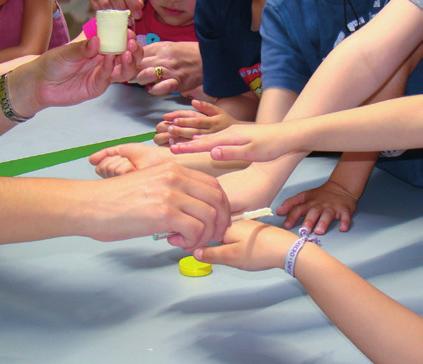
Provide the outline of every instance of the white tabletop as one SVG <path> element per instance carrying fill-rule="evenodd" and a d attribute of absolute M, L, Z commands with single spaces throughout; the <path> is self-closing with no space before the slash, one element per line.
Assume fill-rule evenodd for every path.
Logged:
<path fill-rule="evenodd" d="M 335 328 L 331 325 L 295 280 L 278 270 L 250 273 L 215 265 L 213 274 L 204 278 L 189 278 L 179 275 L 177 264 L 184 252 L 148 238 L 106 244 L 79 237 L 69 237 L 0 247 L 0 363 L 48 364 L 115 363 L 267 363 L 366 363 L 370 362 Z M 405 184 L 380 171 L 376 171 L 361 202 L 351 232 L 341 235 L 334 226 L 323 240 L 324 248 L 347 264 L 378 287 L 412 309 L 423 315 L 423 292 L 422 191 Z M 159 99 L 148 97 L 142 89 L 123 85 L 114 85 L 100 98 L 75 107 L 50 109 L 40 113 L 35 119 L 1 137 L 0 157 L 2 161 L 151 131 L 163 112 L 181 107 L 175 97 Z M 327 158 L 308 158 L 299 167 L 275 201 L 275 206 L 285 198 L 323 182 L 337 161 Z M 71 178 L 97 178 L 92 168 L 85 159 L 35 172 L 29 175 Z M 280 217 L 266 221 L 280 225 Z"/>

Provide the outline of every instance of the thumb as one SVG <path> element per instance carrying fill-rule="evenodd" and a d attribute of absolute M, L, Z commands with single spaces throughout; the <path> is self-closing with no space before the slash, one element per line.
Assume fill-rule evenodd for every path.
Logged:
<path fill-rule="evenodd" d="M 198 111 L 208 116 L 214 116 L 222 114 L 226 113 L 222 109 L 217 106 L 210 103 L 204 101 L 194 100 L 192 102 L 192 106 Z"/>
<path fill-rule="evenodd" d="M 107 148 L 93 154 L 89 157 L 89 161 L 92 165 L 96 166 L 97 165 L 103 160 L 107 157 L 109 157 L 119 155 L 119 147 L 110 147 L 112 148 Z"/>
<path fill-rule="evenodd" d="M 65 46 L 57 48 L 57 50 L 65 61 L 78 61 L 84 59 L 90 59 L 94 57 L 99 54 L 99 41 L 98 37 L 93 37 L 91 39 L 75 43 L 65 45 Z"/>
<path fill-rule="evenodd" d="M 197 249 L 193 252 L 194 257 L 198 260 L 206 263 L 215 264 L 220 264 L 232 266 L 235 266 L 238 255 L 235 250 L 237 245 L 229 244 L 227 245 L 222 245 L 215 247 L 208 247 Z"/>
<path fill-rule="evenodd" d="M 254 154 L 249 151 L 249 145 L 231 146 L 222 146 L 216 147 L 211 150 L 210 154 L 213 160 L 222 161 L 242 160 L 247 161 L 260 161 L 259 159 L 255 158 Z"/>

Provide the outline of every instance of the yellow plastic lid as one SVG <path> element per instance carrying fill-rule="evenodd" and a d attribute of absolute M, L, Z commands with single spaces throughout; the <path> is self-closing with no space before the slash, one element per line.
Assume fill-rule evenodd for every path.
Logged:
<path fill-rule="evenodd" d="M 212 265 L 210 264 L 201 262 L 197 260 L 192 256 L 187 257 L 183 258 L 179 261 L 179 270 L 182 275 L 190 277 L 199 277 L 206 276 L 212 273 Z"/>

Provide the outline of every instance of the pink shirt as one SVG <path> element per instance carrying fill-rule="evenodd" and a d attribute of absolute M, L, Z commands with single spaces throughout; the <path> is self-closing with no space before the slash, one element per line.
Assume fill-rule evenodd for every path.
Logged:
<path fill-rule="evenodd" d="M 23 22 L 24 0 L 8 0 L 4 5 L 0 7 L 0 49 L 4 49 L 20 45 Z M 58 10 L 53 15 L 53 27 L 49 45 L 49 49 L 65 44 L 70 40 L 67 26 L 62 12 L 58 6 Z"/>

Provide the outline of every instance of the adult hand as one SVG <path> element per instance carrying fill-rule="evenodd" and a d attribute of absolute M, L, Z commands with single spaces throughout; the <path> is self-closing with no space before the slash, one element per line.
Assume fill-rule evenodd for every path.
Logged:
<path fill-rule="evenodd" d="M 88 190 L 89 194 L 84 201 L 87 211 L 95 215 L 94 223 L 87 223 L 88 235 L 98 240 L 107 241 L 127 239 L 159 232 L 173 232 L 178 234 L 168 239 L 170 244 L 189 250 L 199 247 L 210 241 L 221 240 L 230 222 L 229 204 L 223 191 L 215 179 L 205 174 L 182 167 L 174 163 L 161 163 L 127 175 L 99 181 L 88 181 L 92 186 Z"/>
<path fill-rule="evenodd" d="M 127 49 L 124 53 L 120 55 L 115 58 L 115 63 L 111 78 L 112 83 L 119 83 L 126 82 L 132 80 L 136 76 L 139 71 L 140 67 L 143 57 L 143 50 L 141 46 L 136 40 L 136 34 L 132 30 L 128 30 L 128 42 Z"/>
<path fill-rule="evenodd" d="M 90 0 L 91 5 L 94 10 L 113 9 L 123 10 L 128 9 L 131 11 L 131 15 L 137 20 L 142 17 L 142 10 L 144 6 L 144 0 Z"/>
<path fill-rule="evenodd" d="M 277 210 L 278 215 L 287 216 L 283 226 L 288 229 L 293 228 L 299 219 L 304 216 L 303 226 L 317 234 L 325 234 L 333 220 L 340 220 L 339 231 L 344 232 L 349 230 L 351 223 L 352 216 L 356 209 L 358 199 L 353 196 L 345 189 L 340 185 L 329 180 L 324 184 L 317 188 L 302 192 L 286 200 Z"/>
<path fill-rule="evenodd" d="M 129 173 L 137 170 L 141 170 L 147 167 L 170 161 L 171 155 L 164 149 L 144 145 L 141 143 L 131 143 L 108 148 L 100 151 L 92 155 L 89 160 L 91 164 L 96 167 L 96 173 L 105 178 L 117 176 Z"/>
<path fill-rule="evenodd" d="M 215 133 L 228 127 L 238 121 L 229 115 L 222 109 L 212 104 L 203 101 L 193 100 L 192 105 L 196 111 L 190 110 L 180 110 L 163 115 L 164 121 L 156 126 L 157 133 L 155 139 L 156 144 L 165 144 L 169 143 L 171 145 L 175 143 L 187 141 L 197 135 L 201 135 Z"/>
<path fill-rule="evenodd" d="M 96 97 L 102 94 L 110 84 L 113 77 L 132 76 L 136 68 L 128 64 L 128 54 L 120 63 L 121 67 L 116 71 L 116 56 L 99 54 L 99 39 L 95 37 L 87 41 L 70 44 L 56 48 L 45 53 L 37 59 L 18 68 L 9 75 L 9 87 L 11 102 L 17 112 L 24 116 L 30 116 L 49 106 L 64 106 L 76 104 Z M 137 52 L 139 48 L 135 48 L 134 39 L 129 39 L 129 52 Z"/>
<path fill-rule="evenodd" d="M 144 47 L 144 57 L 141 63 L 141 72 L 137 75 L 136 80 L 140 85 L 148 85 L 148 90 L 151 95 L 165 95 L 175 91 L 186 91 L 194 88 L 202 84 L 202 63 L 198 42 L 159 42 L 148 45 Z M 156 67 L 161 67 L 163 75 L 159 78 L 156 73 Z"/>
<path fill-rule="evenodd" d="M 296 235 L 288 231 L 284 230 L 255 221 L 240 221 L 233 224 L 227 231 L 224 237 L 222 245 L 215 247 L 198 248 L 194 252 L 194 256 L 201 261 L 214 264 L 222 264 L 249 271 L 256 271 L 277 268 L 283 268 L 286 253 L 289 248 L 298 238 Z"/>
<path fill-rule="evenodd" d="M 211 157 L 215 160 L 241 160 L 263 162 L 275 159 L 288 152 L 301 150 L 300 137 L 295 129 L 295 122 L 283 122 L 285 123 L 252 125 L 233 125 L 217 133 L 199 138 L 189 142 L 176 144 L 170 148 L 174 154 L 210 151 Z"/>

